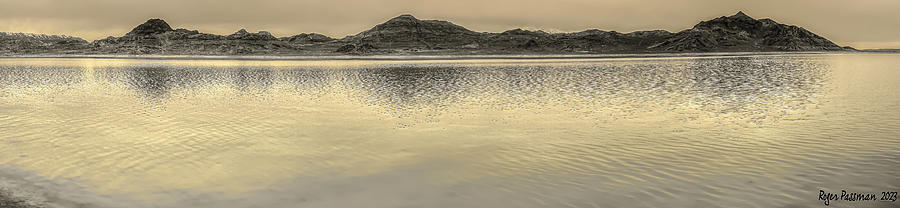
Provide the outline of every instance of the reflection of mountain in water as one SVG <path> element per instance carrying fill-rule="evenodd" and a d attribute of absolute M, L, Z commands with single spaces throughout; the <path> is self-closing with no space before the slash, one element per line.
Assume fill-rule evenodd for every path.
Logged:
<path fill-rule="evenodd" d="M 644 111 L 679 111 L 700 112 L 716 115 L 733 113 L 737 115 L 764 118 L 786 110 L 798 109 L 814 102 L 829 73 L 828 67 L 823 61 L 804 56 L 759 56 L 755 57 L 650 59 L 636 60 L 614 59 L 565 62 L 508 62 L 442 63 L 394 62 L 362 66 L 330 67 L 312 65 L 290 66 L 241 65 L 237 66 L 196 66 L 168 64 L 95 67 L 94 74 L 102 81 L 132 90 L 141 98 L 165 102 L 172 94 L 187 99 L 207 93 L 220 93 L 224 90 L 234 92 L 238 95 L 249 95 L 273 98 L 314 94 L 329 94 L 347 96 L 356 101 L 381 108 L 392 114 L 412 114 L 424 109 L 441 112 L 471 108 L 482 108 L 534 110 L 552 108 L 581 112 L 633 113 Z M 20 86 L 70 85 L 84 81 L 83 69 L 75 67 L 50 67 L 4 66 L 0 76 L 3 87 Z"/>
<path fill-rule="evenodd" d="M 364 102 L 382 105 L 386 104 L 401 109 L 407 109 L 431 106 L 438 107 L 455 102 L 463 91 L 475 86 L 471 81 L 470 77 L 466 76 L 466 70 L 455 66 L 442 66 L 393 65 L 381 67 L 362 68 L 349 71 L 343 74 L 345 82 L 341 84 L 367 94 L 363 95 Z"/>
<path fill-rule="evenodd" d="M 719 105 L 719 109 L 724 112 L 732 112 L 762 110 L 773 108 L 797 108 L 810 103 L 813 95 L 821 90 L 823 83 L 828 78 L 828 66 L 824 63 L 813 60 L 794 57 L 739 57 L 735 58 L 703 59 L 693 59 L 687 67 L 692 89 L 698 92 L 693 95 L 704 101 L 704 106 Z"/>
<path fill-rule="evenodd" d="M 6 65 L 4 64 L 0 66 L 0 88 L 38 87 L 47 86 L 54 86 L 71 85 L 83 82 L 84 77 L 82 73 L 84 69 L 80 67 L 64 66 L 42 66 L 20 65 Z"/>
<path fill-rule="evenodd" d="M 120 83 L 144 96 L 149 99 L 162 99 L 168 97 L 175 91 L 194 91 L 212 87 L 221 87 L 232 88 L 243 94 L 263 94 L 275 84 L 286 84 L 292 86 L 296 90 L 302 90 L 322 87 L 325 82 L 325 77 L 321 70 L 300 68 L 292 69 L 253 66 L 227 67 L 163 65 L 155 65 L 153 66 L 134 66 L 102 68 L 98 74 L 111 83 Z"/>
<path fill-rule="evenodd" d="M 258 90 L 260 90 L 256 92 L 263 92 L 269 88 L 270 88 L 273 82 L 273 69 L 270 68 L 246 67 L 235 68 L 231 75 L 235 76 L 232 78 L 234 87 L 243 92 L 248 92 Z"/>
<path fill-rule="evenodd" d="M 171 73 L 172 70 L 164 67 L 139 67 L 132 70 L 125 71 L 125 81 L 128 85 L 150 97 L 165 97 L 174 86 L 177 85 L 182 88 L 186 86 L 184 82 L 176 82 L 176 80 L 186 80 L 184 79 L 176 79 Z M 183 78 L 196 78 L 194 77 L 182 77 L 186 75 L 179 75 Z"/>
<path fill-rule="evenodd" d="M 745 116 L 764 118 L 775 112 L 801 108 L 813 102 L 814 94 L 820 91 L 828 73 L 828 67 L 822 62 L 801 57 L 741 57 L 733 58 L 634 60 L 605 60 L 593 62 L 561 63 L 479 64 L 474 65 L 452 64 L 437 64 L 421 65 L 411 64 L 354 70 L 350 75 L 359 78 L 345 84 L 369 93 L 363 100 L 386 105 L 391 109 L 414 111 L 422 107 L 437 108 L 465 108 L 477 106 L 491 106 L 504 109 L 515 108 L 547 108 L 560 107 L 575 111 L 597 112 L 610 110 L 623 112 L 646 111 L 700 111 L 714 114 L 735 113 Z"/>

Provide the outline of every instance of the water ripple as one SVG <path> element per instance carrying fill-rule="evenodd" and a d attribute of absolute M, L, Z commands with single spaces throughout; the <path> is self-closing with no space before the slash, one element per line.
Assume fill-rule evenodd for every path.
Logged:
<path fill-rule="evenodd" d="M 895 144 L 900 115 L 896 90 L 900 85 L 895 57 L 870 55 L 781 55 L 690 58 L 513 61 L 491 60 L 431 61 L 246 61 L 5 59 L 0 68 L 0 166 L 31 171 L 39 181 L 68 181 L 82 188 L 75 193 L 92 196 L 78 202 L 96 206 L 126 204 L 136 207 L 357 207 L 361 205 L 436 207 L 775 207 L 820 205 L 813 196 L 820 190 L 853 189 L 857 191 L 896 190 L 900 151 Z M 52 183 L 34 182 L 55 189 Z"/>

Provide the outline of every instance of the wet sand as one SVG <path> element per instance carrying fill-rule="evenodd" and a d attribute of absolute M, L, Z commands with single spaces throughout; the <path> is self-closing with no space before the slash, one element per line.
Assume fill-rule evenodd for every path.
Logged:
<path fill-rule="evenodd" d="M 21 185 L 24 181 L 20 179 L 13 179 L 11 175 L 6 173 L 7 172 L 4 168 L 0 168 L 0 207 L 5 208 L 42 208 L 47 207 L 38 199 L 33 191 L 29 190 Z"/>
<path fill-rule="evenodd" d="M 67 182 L 66 180 L 44 178 L 32 172 L 26 171 L 15 167 L 5 166 L 0 166 L 0 208 L 101 208 L 105 207 L 86 202 L 79 202 L 91 197 L 85 197 L 76 193 L 84 191 L 84 190 Z"/>
<path fill-rule="evenodd" d="M 10 196 L 10 194 L 5 191 L 0 191 L 0 207 L 9 208 L 35 208 L 42 207 L 44 206 L 40 206 L 32 205 L 24 199 L 14 197 Z"/>

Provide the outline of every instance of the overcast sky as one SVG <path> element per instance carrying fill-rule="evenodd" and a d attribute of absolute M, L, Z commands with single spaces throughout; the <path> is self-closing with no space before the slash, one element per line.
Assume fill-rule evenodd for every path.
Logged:
<path fill-rule="evenodd" d="M 266 30 L 278 36 L 287 36 L 299 33 L 316 32 L 335 37 L 342 37 L 360 32 L 395 16 L 408 13 L 422 19 L 436 19 L 447 20 L 476 31 L 497 32 L 515 28 L 538 29 L 554 32 L 565 32 L 598 29 L 625 32 L 640 30 L 663 29 L 675 32 L 689 28 L 700 21 L 733 14 L 740 10 L 755 18 L 771 18 L 781 23 L 801 26 L 842 45 L 848 45 L 860 48 L 900 48 L 900 0 L 638 0 L 241 0 L 0 0 L 0 31 L 71 35 L 93 40 L 110 36 L 121 36 L 137 25 L 152 17 L 164 19 L 175 28 L 196 29 L 206 33 L 230 34 L 244 27 L 250 31 Z"/>

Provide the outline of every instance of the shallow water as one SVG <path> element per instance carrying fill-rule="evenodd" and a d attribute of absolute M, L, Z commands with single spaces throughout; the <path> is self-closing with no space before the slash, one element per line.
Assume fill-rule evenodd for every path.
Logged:
<path fill-rule="evenodd" d="M 871 193 L 900 190 L 900 54 L 822 54 L 709 57 L 534 60 L 428 60 L 396 61 L 335 60 L 329 61 L 66 59 L 41 58 L 0 59 L 0 188 L 45 204 L 66 207 L 824 207 L 817 197 L 820 190 L 837 193 L 842 190 Z M 832 201 L 829 207 L 900 207 L 900 202 L 858 202 Z"/>

